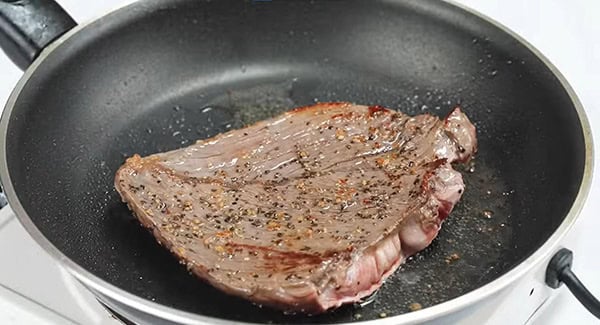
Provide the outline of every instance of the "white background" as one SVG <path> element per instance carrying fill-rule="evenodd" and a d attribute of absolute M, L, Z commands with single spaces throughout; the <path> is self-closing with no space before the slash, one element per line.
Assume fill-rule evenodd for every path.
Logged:
<path fill-rule="evenodd" d="M 493 18 L 518 33 L 536 47 L 554 63 L 571 84 L 579 96 L 589 117 L 595 139 L 595 152 L 600 156 L 600 88 L 600 1 L 595 0 L 557 1 L 539 0 L 460 0 L 459 2 L 475 9 Z M 600 297 L 600 255 L 597 250 L 600 245 L 600 220 L 598 214 L 600 210 L 600 186 L 599 177 L 595 177 L 587 204 L 575 227 L 568 237 L 568 247 L 575 251 L 575 271 L 592 292 Z M 536 324 L 589 324 L 597 322 L 563 288 L 550 307 L 536 320 Z M 58 0 L 78 22 L 84 22 L 102 14 L 112 8 L 132 2 L 132 0 L 106 0 L 102 1 Z M 4 103 L 22 73 L 0 52 L 0 105 Z M 600 159 L 596 159 L 595 175 L 598 175 Z"/>

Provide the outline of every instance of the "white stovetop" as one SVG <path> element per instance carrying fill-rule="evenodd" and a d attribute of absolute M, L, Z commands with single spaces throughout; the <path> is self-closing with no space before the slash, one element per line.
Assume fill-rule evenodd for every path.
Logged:
<path fill-rule="evenodd" d="M 596 0 L 563 1 L 559 0 L 460 0 L 457 1 L 488 15 L 517 32 L 545 54 L 567 78 L 581 99 L 589 118 L 595 137 L 595 152 L 600 156 L 600 36 L 600 2 Z M 9 210 L 4 209 L 0 214 L 0 260 L 4 262 L 0 269 L 0 324 L 73 324 L 116 324 L 96 303 L 87 292 L 82 292 L 76 283 L 63 280 L 66 275 L 31 240 Z M 589 199 L 574 229 L 569 233 L 566 243 L 575 253 L 574 269 L 590 290 L 600 297 L 600 278 L 596 275 L 600 268 L 600 259 L 596 248 L 600 246 L 600 237 L 597 233 L 600 228 L 600 177 L 595 177 Z M 591 324 L 597 322 L 563 287 L 555 300 L 535 319 L 534 324 Z M 133 2 L 133 0 L 107 0 L 101 1 L 57 0 L 80 23 L 100 15 L 112 8 Z M 0 51 L 0 107 L 4 103 L 21 74 Z M 595 176 L 600 174 L 600 158 L 595 159 Z M 65 294 L 60 292 L 71 292 L 68 299 Z"/>

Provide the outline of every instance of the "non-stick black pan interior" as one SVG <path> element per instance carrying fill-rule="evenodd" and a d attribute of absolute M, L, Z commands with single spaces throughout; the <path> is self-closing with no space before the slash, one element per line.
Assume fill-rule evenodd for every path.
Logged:
<path fill-rule="evenodd" d="M 73 36 L 47 57 L 25 86 L 10 117 L 7 141 L 7 162 L 16 193 L 30 218 L 45 236 L 69 258 L 103 280 L 146 299 L 181 310 L 231 320 L 262 322 L 337 322 L 372 319 L 409 312 L 412 302 L 427 307 L 457 297 L 492 281 L 524 260 L 552 234 L 566 215 L 578 191 L 583 172 L 584 144 L 581 125 L 571 100 L 553 73 L 523 45 L 486 21 L 440 1 L 281 1 L 265 2 L 177 0 L 144 1 L 99 20 Z M 432 245 L 407 263 L 387 281 L 372 304 L 362 308 L 350 306 L 318 317 L 290 316 L 222 294 L 188 274 L 132 217 L 113 189 L 113 174 L 126 157 L 138 152 L 143 155 L 183 147 L 195 141 L 315 101 L 350 101 L 363 104 L 379 104 L 412 114 L 431 113 L 442 116 L 459 104 L 478 127 L 480 150 L 473 164 L 462 167 L 468 190 Z M 531 288 L 523 288 L 525 298 Z"/>

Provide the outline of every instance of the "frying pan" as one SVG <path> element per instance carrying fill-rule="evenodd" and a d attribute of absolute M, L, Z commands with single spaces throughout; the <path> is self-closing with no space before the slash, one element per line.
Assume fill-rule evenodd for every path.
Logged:
<path fill-rule="evenodd" d="M 597 303 L 570 272 L 571 254 L 563 249 L 550 261 L 560 241 L 577 217 L 589 189 L 592 166 L 591 137 L 587 120 L 573 91 L 553 66 L 528 44 L 496 23 L 443 1 L 318 1 L 144 0 L 79 27 L 55 2 L 39 0 L 5 1 L 0 1 L 0 43 L 16 64 L 27 70 L 8 101 L 0 122 L 0 177 L 12 209 L 33 238 L 109 307 L 141 323 L 213 323 L 223 321 L 292 323 L 323 322 L 343 323 L 369 321 L 397 324 L 453 317 L 490 299 L 549 261 L 547 284 L 557 287 L 564 280 L 593 312 L 599 313 Z M 364 307 L 348 306 L 320 316 L 287 315 L 228 296 L 189 275 L 134 219 L 113 189 L 114 173 L 126 157 L 174 149 L 271 116 L 288 109 L 317 102 L 342 100 L 371 105 L 382 105 L 411 114 L 429 113 L 442 116 L 459 105 L 477 126 L 480 150 L 473 164 L 461 167 L 468 190 L 431 246 L 410 260 L 384 284 L 372 303 Z M 417 302 L 423 309 L 411 313 Z"/>

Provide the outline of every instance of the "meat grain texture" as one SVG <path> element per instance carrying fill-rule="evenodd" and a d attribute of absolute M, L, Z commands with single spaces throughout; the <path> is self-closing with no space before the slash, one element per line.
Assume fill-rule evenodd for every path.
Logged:
<path fill-rule="evenodd" d="M 451 163 L 468 161 L 476 150 L 475 127 L 457 107 L 443 120 L 431 115 L 409 116 L 377 106 L 370 107 L 345 103 L 324 103 L 297 109 L 239 130 L 234 130 L 181 149 L 144 157 L 134 155 L 117 171 L 115 182 L 116 188 L 142 225 L 150 229 L 158 242 L 169 250 L 196 275 L 225 292 L 280 309 L 314 314 L 360 300 L 380 287 L 385 279 L 409 256 L 425 248 L 437 235 L 441 225 L 461 196 L 464 186 L 461 174 L 452 168 Z"/>

